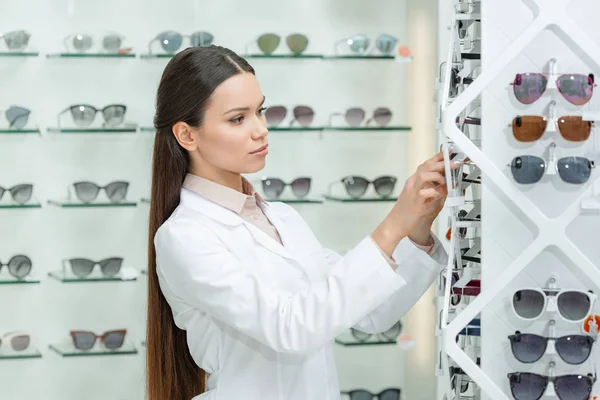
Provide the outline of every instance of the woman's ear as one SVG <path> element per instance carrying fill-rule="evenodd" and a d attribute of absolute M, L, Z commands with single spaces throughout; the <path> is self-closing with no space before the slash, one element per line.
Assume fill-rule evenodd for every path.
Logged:
<path fill-rule="evenodd" d="M 190 152 L 195 151 L 198 145 L 196 136 L 193 130 L 187 123 L 180 121 L 173 125 L 172 132 L 178 143 L 185 149 Z"/>

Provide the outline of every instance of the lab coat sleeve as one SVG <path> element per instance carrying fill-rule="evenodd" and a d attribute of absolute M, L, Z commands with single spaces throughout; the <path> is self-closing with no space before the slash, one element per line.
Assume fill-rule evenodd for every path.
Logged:
<path fill-rule="evenodd" d="M 154 239 L 157 267 L 169 288 L 191 306 L 201 310 L 279 352 L 302 353 L 318 348 L 355 324 L 406 284 L 402 275 L 395 273 L 371 239 L 367 237 L 343 257 L 336 261 L 326 279 L 312 284 L 308 289 L 296 293 L 265 285 L 253 270 L 253 266 L 235 257 L 209 228 L 194 220 L 174 219 L 162 225 Z"/>
<path fill-rule="evenodd" d="M 427 254 L 412 243 L 408 238 L 404 238 L 392 253 L 397 265 L 395 272 L 404 279 L 407 285 L 397 290 L 383 303 L 352 327 L 356 329 L 367 333 L 380 333 L 390 328 L 407 313 L 430 286 L 447 263 L 447 253 L 437 237 L 432 234 L 435 243 L 431 254 Z M 334 263 L 340 256 L 328 249 L 327 259 Z"/>

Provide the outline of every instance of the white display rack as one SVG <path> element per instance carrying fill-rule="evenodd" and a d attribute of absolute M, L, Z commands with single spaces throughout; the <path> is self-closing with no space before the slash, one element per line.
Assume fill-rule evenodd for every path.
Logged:
<path fill-rule="evenodd" d="M 582 278 L 587 279 L 597 287 L 600 283 L 600 271 L 589 257 L 582 252 L 567 236 L 567 228 L 583 210 L 597 209 L 595 197 L 600 193 L 593 176 L 582 191 L 555 217 L 548 217 L 501 169 L 497 162 L 493 162 L 481 147 L 472 142 L 456 125 L 457 118 L 500 77 L 505 68 L 514 60 L 545 30 L 550 30 L 570 48 L 579 51 L 579 56 L 596 72 L 600 71 L 600 48 L 595 40 L 583 31 L 570 17 L 571 0 L 522 0 L 533 13 L 533 21 L 485 66 L 478 77 L 461 93 L 449 102 L 449 79 L 453 61 L 456 61 L 456 37 L 451 41 L 444 73 L 446 86 L 442 89 L 441 107 L 443 136 L 446 141 L 443 146 L 446 157 L 446 179 L 450 187 L 451 181 L 448 146 L 449 140 L 470 158 L 481 170 L 485 180 L 485 187 L 505 204 L 537 228 L 533 242 L 499 271 L 493 279 L 493 284 L 482 282 L 483 291 L 447 323 L 451 292 L 451 280 L 455 256 L 451 250 L 446 271 L 446 284 L 444 292 L 444 308 L 442 312 L 442 351 L 441 364 L 442 372 L 447 374 L 449 361 L 455 363 L 476 383 L 484 394 L 495 400 L 507 400 L 512 398 L 506 384 L 502 385 L 483 370 L 460 348 L 455 339 L 459 332 L 505 291 L 511 282 L 537 257 L 549 247 L 557 248 L 583 273 Z M 453 226 L 457 223 L 455 213 L 465 200 L 461 197 L 455 198 L 449 197 L 450 219 Z M 454 399 L 448 381 L 448 385 L 444 390 L 447 400 Z M 486 9 L 487 3 L 481 11 L 482 24 L 486 24 Z M 453 15 L 450 26 L 455 27 L 456 21 L 465 17 Z M 450 246 L 453 250 L 456 246 L 456 235 L 451 236 Z M 489 9 L 506 5 L 496 1 Z M 552 49 L 548 49 L 548 59 L 552 58 Z M 485 331 L 485 323 L 482 318 L 482 335 Z M 549 83 L 549 91 L 554 90 Z"/>

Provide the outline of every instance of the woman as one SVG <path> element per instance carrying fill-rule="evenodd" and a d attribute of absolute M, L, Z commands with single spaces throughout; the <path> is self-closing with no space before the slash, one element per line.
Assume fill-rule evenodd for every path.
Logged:
<path fill-rule="evenodd" d="M 392 210 L 378 227 L 344 257 L 323 248 L 296 210 L 282 203 L 266 203 L 240 174 L 262 170 L 268 151 L 264 98 L 251 66 L 229 49 L 213 46 L 189 48 L 176 55 L 167 65 L 159 84 L 154 123 L 157 132 L 154 146 L 149 239 L 149 275 L 147 349 L 147 388 L 149 400 L 219 399 L 312 400 L 340 398 L 332 345 L 335 336 L 352 327 L 371 334 L 389 329 L 419 299 L 446 262 L 446 254 L 430 231 L 433 221 L 443 207 L 446 194 L 441 153 L 424 163 L 408 181 Z"/>

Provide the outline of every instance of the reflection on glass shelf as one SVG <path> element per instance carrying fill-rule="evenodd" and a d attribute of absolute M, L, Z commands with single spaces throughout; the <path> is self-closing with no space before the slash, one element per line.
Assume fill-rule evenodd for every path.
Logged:
<path fill-rule="evenodd" d="M 309 127 L 294 126 L 290 127 L 268 127 L 268 130 L 272 132 L 284 132 L 299 131 L 297 132 L 304 131 L 321 131 L 325 128 L 321 127 Z"/>
<path fill-rule="evenodd" d="M 6 360 L 25 359 L 38 358 L 42 358 L 41 354 L 38 350 L 31 346 L 23 351 L 15 351 L 10 348 L 0 348 L 0 360 Z"/>
<path fill-rule="evenodd" d="M 322 57 L 325 59 L 350 59 L 371 60 L 392 60 L 396 57 L 393 55 L 326 55 Z"/>
<path fill-rule="evenodd" d="M 157 130 L 153 127 L 150 126 L 146 127 L 140 127 L 140 132 L 149 133 L 155 133 L 156 131 Z"/>
<path fill-rule="evenodd" d="M 393 197 L 385 198 L 378 197 L 376 198 L 353 198 L 337 196 L 330 195 L 326 194 L 324 198 L 330 201 L 345 202 L 394 202 L 398 199 L 396 198 L 391 198 Z"/>
<path fill-rule="evenodd" d="M 16 278 L 9 275 L 10 276 L 0 277 L 0 285 L 10 285 L 31 284 L 38 284 L 40 283 L 40 279 L 36 277 L 28 276 L 21 279 Z"/>
<path fill-rule="evenodd" d="M 413 129 L 408 126 L 386 126 L 382 127 L 376 126 L 365 126 L 357 127 L 339 126 L 341 127 L 330 126 L 322 128 L 327 131 L 327 130 L 334 131 L 409 131 Z"/>
<path fill-rule="evenodd" d="M 100 133 L 137 133 L 137 125 L 132 125 L 128 126 L 113 128 L 57 128 L 53 127 L 47 129 L 48 133 L 69 134 L 77 134 Z"/>
<path fill-rule="evenodd" d="M 135 58 L 135 53 L 126 53 L 122 54 L 116 53 L 55 53 L 53 54 L 48 54 L 46 58 Z"/>
<path fill-rule="evenodd" d="M 296 198 L 292 199 L 267 199 L 267 201 L 277 202 L 281 202 L 289 204 L 321 204 L 325 202 L 321 199 L 307 199 Z"/>
<path fill-rule="evenodd" d="M 372 335 L 367 341 L 361 342 L 357 341 L 353 336 L 349 330 L 339 335 L 335 338 L 335 343 L 345 346 L 361 346 L 384 345 L 394 345 L 398 343 L 395 341 L 389 341 L 381 340 L 378 335 Z"/>
<path fill-rule="evenodd" d="M 110 277 L 107 277 L 100 274 L 92 274 L 86 277 L 80 278 L 71 273 L 70 274 L 66 268 L 60 270 L 49 272 L 48 275 L 53 278 L 64 283 L 81 283 L 104 282 L 124 282 L 137 281 L 138 273 L 135 269 L 127 267 L 123 267 L 118 275 Z"/>
<path fill-rule="evenodd" d="M 18 209 L 37 208 L 41 208 L 41 204 L 39 203 L 28 203 L 24 204 L 14 203 L 7 203 L 5 204 L 0 204 L 0 209 Z"/>
<path fill-rule="evenodd" d="M 96 344 L 95 347 L 89 350 L 79 350 L 73 346 L 72 342 L 67 343 L 49 344 L 49 348 L 58 354 L 64 357 L 75 357 L 98 356 L 106 356 L 129 355 L 137 354 L 138 352 L 135 346 L 131 343 L 125 342 L 121 348 L 112 350 L 104 347 L 100 344 Z"/>
<path fill-rule="evenodd" d="M 0 134 L 39 134 L 41 130 L 37 129 L 18 129 L 20 130 L 15 129 L 11 129 L 3 128 L 5 129 L 0 129 Z"/>
<path fill-rule="evenodd" d="M 109 202 L 95 202 L 85 203 L 73 201 L 66 200 L 62 201 L 58 200 L 48 200 L 48 204 L 65 208 L 83 208 L 106 207 L 110 208 L 121 207 L 133 207 L 137 206 L 137 202 L 128 202 L 126 201 L 117 203 Z"/>
<path fill-rule="evenodd" d="M 0 57 L 37 57 L 40 53 L 36 51 L 31 51 L 29 52 L 0 52 Z"/>
<path fill-rule="evenodd" d="M 166 54 L 162 53 L 164 54 L 142 54 L 141 53 L 140 58 L 144 59 L 163 58 L 173 58 L 175 54 Z"/>
<path fill-rule="evenodd" d="M 322 59 L 324 55 L 320 54 L 250 54 L 242 56 L 245 58 L 252 58 L 273 59 Z"/>

